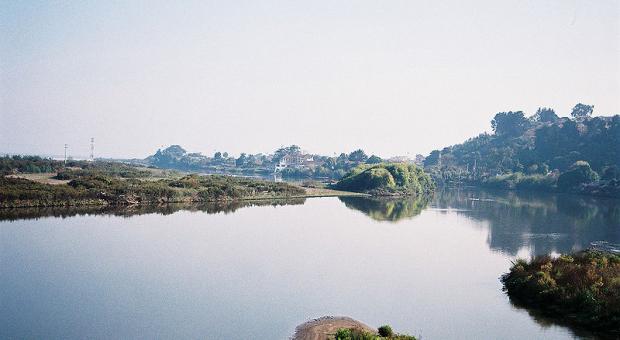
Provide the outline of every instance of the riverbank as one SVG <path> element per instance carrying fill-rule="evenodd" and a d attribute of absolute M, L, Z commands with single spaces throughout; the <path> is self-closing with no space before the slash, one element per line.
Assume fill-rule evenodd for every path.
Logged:
<path fill-rule="evenodd" d="M 534 311 L 546 317 L 556 319 L 559 323 L 589 330 L 598 333 L 605 337 L 616 338 L 620 336 L 620 255 L 609 252 L 594 250 L 589 250 L 569 255 L 563 255 L 555 259 L 548 256 L 537 256 L 530 261 L 520 260 L 516 261 L 510 271 L 501 278 L 505 290 L 514 304 Z"/>
<path fill-rule="evenodd" d="M 59 175 L 29 176 L 19 176 L 11 175 L 0 178 L 0 208 L 71 206 L 82 206 L 105 205 L 117 206 L 143 204 L 184 203 L 202 203 L 207 202 L 287 199 L 338 196 L 366 196 L 362 194 L 321 188 L 308 188 L 283 182 L 279 183 L 247 178 L 215 175 L 188 175 L 177 178 L 123 178 L 97 173 L 87 173 L 68 180 L 58 180 Z"/>

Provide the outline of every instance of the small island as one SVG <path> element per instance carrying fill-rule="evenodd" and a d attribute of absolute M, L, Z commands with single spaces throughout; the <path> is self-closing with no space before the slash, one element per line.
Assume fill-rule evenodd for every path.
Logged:
<path fill-rule="evenodd" d="M 377 330 L 361 322 L 348 317 L 325 316 L 304 323 L 298 326 L 291 340 L 416 340 L 415 336 L 395 333 L 389 325 L 380 326 Z"/>
<path fill-rule="evenodd" d="M 431 194 L 435 189 L 435 184 L 429 175 L 425 173 L 423 169 L 413 164 L 399 163 L 382 163 L 378 164 L 367 164 L 361 165 L 353 169 L 334 185 L 332 189 L 347 191 L 366 193 L 376 196 L 410 196 Z"/>
<path fill-rule="evenodd" d="M 509 272 L 501 277 L 505 290 L 514 304 L 555 320 L 560 323 L 589 330 L 613 338 L 620 337 L 620 255 L 609 252 L 594 250 L 587 250 L 570 255 L 563 255 L 555 259 L 548 256 L 535 257 L 531 261 L 517 260 Z"/>

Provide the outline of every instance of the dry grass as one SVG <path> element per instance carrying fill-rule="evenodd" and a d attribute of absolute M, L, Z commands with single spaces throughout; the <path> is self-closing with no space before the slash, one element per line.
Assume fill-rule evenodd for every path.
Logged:
<path fill-rule="evenodd" d="M 70 180 L 60 180 L 53 178 L 58 173 L 27 173 L 23 174 L 8 175 L 5 177 L 10 178 L 20 178 L 25 179 L 39 183 L 46 184 L 54 185 L 67 184 Z"/>

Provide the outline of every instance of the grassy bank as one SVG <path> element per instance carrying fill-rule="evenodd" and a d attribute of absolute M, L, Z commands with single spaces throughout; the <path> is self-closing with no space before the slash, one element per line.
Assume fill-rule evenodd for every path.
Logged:
<path fill-rule="evenodd" d="M 537 311 L 546 316 L 555 319 L 562 323 L 590 330 L 614 337 L 620 337 L 620 255 L 604 252 L 590 250 L 570 255 L 564 255 L 554 259 L 547 256 L 536 257 L 530 261 L 518 260 L 507 274 L 503 275 L 501 279 L 505 290 L 516 305 Z"/>
<path fill-rule="evenodd" d="M 95 173 L 85 173 L 75 177 L 65 184 L 58 184 L 54 185 L 36 182 L 21 178 L 0 177 L 0 207 L 68 206 L 95 205 L 124 205 L 146 203 L 203 202 L 257 199 L 301 197 L 307 194 L 303 188 L 283 183 L 277 183 L 251 179 L 225 176 L 209 176 L 189 175 L 174 179 L 167 179 L 149 180 L 133 178 L 123 178 Z"/>

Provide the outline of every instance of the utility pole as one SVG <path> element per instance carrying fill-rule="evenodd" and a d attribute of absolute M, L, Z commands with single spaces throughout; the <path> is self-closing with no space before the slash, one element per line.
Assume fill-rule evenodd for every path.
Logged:
<path fill-rule="evenodd" d="M 91 142 L 90 147 L 90 161 L 93 162 L 94 160 L 94 138 L 91 138 L 90 141 Z"/>
<path fill-rule="evenodd" d="M 67 158 L 67 154 L 68 144 L 64 144 L 64 165 L 66 168 Z"/>

